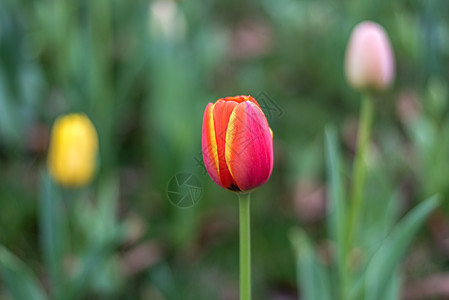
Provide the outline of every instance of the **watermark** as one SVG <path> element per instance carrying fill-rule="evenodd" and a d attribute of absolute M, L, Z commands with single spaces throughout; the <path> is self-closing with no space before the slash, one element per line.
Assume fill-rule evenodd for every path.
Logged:
<path fill-rule="evenodd" d="M 269 94 L 264 91 L 260 91 L 256 96 L 255 98 L 265 115 L 268 120 L 273 120 L 271 119 L 280 118 L 284 113 L 284 111 L 279 104 L 275 101 L 273 99 Z"/>
<path fill-rule="evenodd" d="M 203 151 L 199 151 L 199 153 L 192 158 L 195 160 L 195 167 L 200 168 L 202 169 L 202 173 L 203 175 L 207 175 L 207 170 L 204 162 L 203 155 Z"/>
<path fill-rule="evenodd" d="M 172 177 L 169 182 L 167 188 L 167 196 L 171 204 L 179 208 L 189 208 L 194 206 L 201 199 L 202 193 L 202 188 L 201 184 L 199 180 L 194 174 L 186 172 L 181 172 Z"/>

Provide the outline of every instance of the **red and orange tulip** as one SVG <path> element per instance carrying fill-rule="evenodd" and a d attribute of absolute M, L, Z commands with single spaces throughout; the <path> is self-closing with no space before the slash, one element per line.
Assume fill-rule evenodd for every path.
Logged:
<path fill-rule="evenodd" d="M 206 108 L 203 121 L 202 138 L 203 157 L 206 168 L 213 181 L 223 188 L 239 192 L 246 192 L 264 184 L 270 177 L 273 165 L 273 145 L 272 134 L 265 116 L 257 101 L 252 96 L 238 96 L 219 99 L 214 103 L 209 103 Z"/>

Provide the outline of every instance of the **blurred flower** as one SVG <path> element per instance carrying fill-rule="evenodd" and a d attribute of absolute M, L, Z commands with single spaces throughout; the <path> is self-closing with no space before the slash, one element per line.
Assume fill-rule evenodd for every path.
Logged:
<path fill-rule="evenodd" d="M 121 258 L 121 268 L 123 273 L 127 276 L 135 275 L 143 271 L 148 270 L 151 266 L 156 264 L 161 260 L 163 255 L 162 250 L 160 244 L 156 241 L 148 241 L 140 244 L 130 249 L 123 254 Z"/>
<path fill-rule="evenodd" d="M 27 149 L 35 155 L 42 156 L 40 157 L 45 157 L 48 149 L 49 135 L 49 128 L 42 124 L 43 123 L 36 122 L 29 130 L 27 134 Z"/>
<path fill-rule="evenodd" d="M 179 10 L 176 2 L 172 0 L 159 0 L 150 3 L 150 17 L 149 21 L 150 29 L 151 34 L 155 37 L 161 37 L 166 38 L 172 40 L 180 40 L 185 36 L 186 32 L 186 21 L 184 16 L 181 10 Z"/>
<path fill-rule="evenodd" d="M 356 153 L 357 149 L 357 138 L 359 125 L 359 121 L 357 118 L 353 117 L 348 117 L 350 118 L 345 119 L 343 123 L 342 130 L 342 135 L 343 141 L 345 146 L 348 147 L 351 152 L 352 153 Z"/>
<path fill-rule="evenodd" d="M 124 239 L 123 244 L 127 246 L 133 245 L 134 244 L 138 242 L 142 237 L 146 231 L 146 224 L 142 218 L 137 214 L 133 213 L 129 213 L 124 219 L 123 224 L 123 226 L 125 229 Z"/>
<path fill-rule="evenodd" d="M 359 24 L 354 28 L 346 51 L 345 68 L 346 76 L 349 83 L 352 87 L 358 90 L 372 89 L 378 91 L 384 90 L 390 85 L 393 80 L 395 70 L 394 55 L 387 35 L 383 27 L 376 23 L 367 21 Z"/>
<path fill-rule="evenodd" d="M 219 99 L 215 104 L 209 103 L 206 108 L 203 121 L 202 139 L 203 157 L 206 168 L 211 178 L 223 188 L 235 191 L 247 191 L 264 184 L 270 177 L 273 165 L 273 143 L 271 130 L 264 114 L 256 100 L 250 96 L 238 96 Z"/>
<path fill-rule="evenodd" d="M 271 28 L 265 22 L 254 20 L 245 20 L 237 24 L 231 35 L 231 42 L 228 44 L 231 57 L 238 59 L 249 59 L 260 56 L 265 55 L 270 53 L 272 46 L 273 36 Z"/>
<path fill-rule="evenodd" d="M 73 187 L 79 187 L 85 185 L 90 182 L 95 172 L 98 149 L 98 137 L 94 126 L 86 115 L 74 113 L 57 118 L 53 126 L 51 136 L 47 163 L 49 172 L 54 180 L 62 186 Z"/>
<path fill-rule="evenodd" d="M 319 182 L 312 180 L 306 179 L 302 179 L 297 185 L 295 190 L 294 203 L 295 212 L 300 218 L 304 223 L 309 224 L 314 223 L 321 220 L 325 216 L 326 210 L 326 201 L 325 188 L 323 184 Z"/>
<path fill-rule="evenodd" d="M 412 123 L 420 117 L 421 111 L 419 97 L 415 91 L 409 90 L 403 90 L 398 96 L 398 101 L 396 101 L 396 111 L 398 116 L 402 123 L 407 124 Z"/>

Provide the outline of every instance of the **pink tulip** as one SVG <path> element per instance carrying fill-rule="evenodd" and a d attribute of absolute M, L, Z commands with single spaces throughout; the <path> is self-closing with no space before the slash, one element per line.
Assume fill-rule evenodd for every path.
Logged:
<path fill-rule="evenodd" d="M 270 177 L 273 165 L 273 144 L 271 132 L 264 114 L 256 100 L 250 96 L 238 96 L 219 99 L 214 103 L 209 103 L 206 108 L 203 121 L 202 138 L 203 157 L 206 168 L 211 178 L 221 187 L 238 192 L 245 192 L 264 184 Z"/>
<path fill-rule="evenodd" d="M 346 52 L 345 68 L 347 80 L 352 87 L 358 90 L 369 90 L 382 91 L 389 87 L 393 80 L 395 69 L 394 55 L 387 34 L 381 25 L 370 21 L 366 21 L 357 25 L 352 32 Z"/>

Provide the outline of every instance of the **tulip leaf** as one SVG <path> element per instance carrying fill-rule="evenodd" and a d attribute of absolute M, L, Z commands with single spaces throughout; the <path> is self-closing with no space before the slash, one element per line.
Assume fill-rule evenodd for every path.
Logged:
<path fill-rule="evenodd" d="M 91 248 L 89 252 L 84 255 L 81 260 L 81 266 L 70 282 L 66 290 L 66 299 L 83 299 L 87 290 L 92 283 L 104 268 L 104 263 L 113 256 L 113 252 L 119 240 L 112 238 L 107 241 L 103 240 Z M 115 232 L 110 235 L 119 236 Z"/>
<path fill-rule="evenodd" d="M 20 145 L 20 141 L 22 137 L 23 133 L 23 125 L 20 121 L 19 112 L 15 96 L 12 92 L 12 87 L 8 85 L 8 72 L 0 66 L 0 138 L 5 142 L 5 145 L 15 145 L 16 149 Z M 7 150 L 13 150 L 12 148 Z"/>
<path fill-rule="evenodd" d="M 386 238 L 370 260 L 363 276 L 355 286 L 352 292 L 351 299 L 359 299 L 363 289 L 365 290 L 366 299 L 385 299 L 386 291 L 390 282 L 395 280 L 395 271 L 398 267 L 404 254 L 416 233 L 431 212 L 439 205 L 439 201 L 436 195 L 425 200 L 412 210 L 395 226 L 390 234 Z"/>
<path fill-rule="evenodd" d="M 396 268 L 389 283 L 387 284 L 385 293 L 384 294 L 384 300 L 394 300 L 401 299 L 401 287 L 402 279 L 401 274 L 399 270 L 399 268 Z"/>
<path fill-rule="evenodd" d="M 80 230 L 89 242 L 87 247 L 79 254 L 80 261 L 79 266 L 73 275 L 66 293 L 68 299 L 77 299 L 85 297 L 85 293 L 91 288 L 113 291 L 118 285 L 117 279 L 120 275 L 110 270 L 118 267 L 113 253 L 123 236 L 123 230 L 117 222 L 116 212 L 119 192 L 118 178 L 115 174 L 111 174 L 99 181 L 97 201 L 95 206 L 91 205 L 89 197 L 80 197 L 76 204 L 73 215 Z"/>
<path fill-rule="evenodd" d="M 329 234 L 336 246 L 337 268 L 341 278 L 344 273 L 344 259 L 345 255 L 344 250 L 345 211 L 345 193 L 341 175 L 341 160 L 337 140 L 337 135 L 334 129 L 328 128 L 325 133 L 326 161 L 328 180 L 328 189 L 329 193 L 327 226 Z"/>
<path fill-rule="evenodd" d="M 111 175 L 104 179 L 101 183 L 99 187 L 98 198 L 98 208 L 96 213 L 99 217 L 98 219 L 98 223 L 96 227 L 99 232 L 96 232 L 98 240 L 104 239 L 105 241 L 116 238 L 110 234 L 114 232 L 117 233 L 113 229 L 117 228 L 117 209 L 119 193 L 119 188 L 118 179 L 116 175 Z"/>
<path fill-rule="evenodd" d="M 61 282 L 62 278 L 61 273 L 61 268 L 64 240 L 63 236 L 64 224 L 64 211 L 62 206 L 61 195 L 46 171 L 42 171 L 41 176 L 40 199 L 39 214 L 41 245 L 45 263 L 49 272 L 53 296 L 59 295 L 61 287 Z"/>
<path fill-rule="evenodd" d="M 179 288 L 175 279 L 175 275 L 173 271 L 167 262 L 163 261 L 150 269 L 148 273 L 148 279 L 150 280 L 151 284 L 155 286 L 161 293 L 164 297 L 164 299 L 171 300 L 181 299 L 182 298 L 181 294 L 181 290 Z"/>
<path fill-rule="evenodd" d="M 294 228 L 290 234 L 290 239 L 294 247 L 297 260 L 297 270 L 298 286 L 302 293 L 302 299 L 313 300 L 328 300 L 332 299 L 330 295 L 330 284 L 327 272 L 317 260 L 313 247 L 305 232 L 298 228 Z"/>
<path fill-rule="evenodd" d="M 12 299 L 19 300 L 42 300 L 47 299 L 35 275 L 28 266 L 27 266 L 17 257 L 6 249 L 4 246 L 0 245 L 0 274 L 4 282 L 6 287 L 9 291 L 11 293 Z"/>

